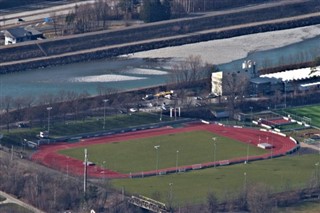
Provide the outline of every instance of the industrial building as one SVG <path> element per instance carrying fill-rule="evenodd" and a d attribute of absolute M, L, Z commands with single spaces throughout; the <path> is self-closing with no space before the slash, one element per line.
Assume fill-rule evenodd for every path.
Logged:
<path fill-rule="evenodd" d="M 275 73 L 260 75 L 257 74 L 255 62 L 250 61 L 245 61 L 243 64 L 242 69 L 238 71 L 227 72 L 221 71 L 212 73 L 211 80 L 211 86 L 212 84 L 211 93 L 222 95 L 228 95 L 229 89 L 225 79 L 233 79 L 233 83 L 239 88 L 241 84 L 247 84 L 246 86 L 247 94 L 253 96 L 268 95 L 272 94 L 276 91 L 280 91 L 284 93 L 296 91 L 297 92 L 302 92 L 310 90 L 315 90 L 320 88 L 320 66 L 311 68 L 304 68 L 292 70 L 287 70 Z"/>

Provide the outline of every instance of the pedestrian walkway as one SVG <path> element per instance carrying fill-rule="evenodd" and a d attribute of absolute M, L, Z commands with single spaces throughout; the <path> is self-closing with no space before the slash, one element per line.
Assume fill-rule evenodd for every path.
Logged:
<path fill-rule="evenodd" d="M 25 203 L 2 191 L 0 191 L 0 196 L 4 197 L 7 199 L 1 202 L 0 201 L 0 205 L 8 203 L 13 203 L 23 207 L 35 213 L 44 213 L 44 212 L 40 210 L 29 204 Z"/>

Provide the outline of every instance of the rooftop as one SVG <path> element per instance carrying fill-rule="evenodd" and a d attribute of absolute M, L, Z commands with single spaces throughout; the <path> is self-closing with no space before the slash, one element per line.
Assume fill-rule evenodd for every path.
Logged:
<path fill-rule="evenodd" d="M 8 34 L 16 38 L 20 38 L 24 37 L 28 35 L 40 35 L 38 36 L 42 35 L 42 33 L 33 28 L 29 27 L 16 27 L 18 28 L 15 28 L 7 29 L 5 33 L 7 36 Z"/>
<path fill-rule="evenodd" d="M 260 77 L 274 78 L 279 80 L 288 82 L 289 81 L 301 80 L 308 79 L 315 77 L 320 77 L 320 66 L 316 67 L 315 68 L 316 72 L 313 72 L 311 68 L 304 68 L 286 71 L 279 72 L 270 74 L 261 75 Z"/>

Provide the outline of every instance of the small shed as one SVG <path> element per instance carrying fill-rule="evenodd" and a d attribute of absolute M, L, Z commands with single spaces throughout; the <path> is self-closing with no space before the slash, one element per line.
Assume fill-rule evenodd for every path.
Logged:
<path fill-rule="evenodd" d="M 31 27 L 18 27 L 14 28 L 8 29 L 4 31 L 5 41 L 5 45 L 8 45 L 26 41 L 36 40 L 39 39 L 43 39 L 43 33 Z"/>

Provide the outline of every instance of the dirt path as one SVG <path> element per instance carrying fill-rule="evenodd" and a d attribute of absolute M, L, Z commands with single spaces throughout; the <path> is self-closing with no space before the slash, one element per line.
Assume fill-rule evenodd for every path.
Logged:
<path fill-rule="evenodd" d="M 23 207 L 35 213 L 44 213 L 44 212 L 38 209 L 33 206 L 22 201 L 17 199 L 14 197 L 4 192 L 0 191 L 0 196 L 4 197 L 7 199 L 1 202 L 0 203 L 0 207 L 1 205 L 2 204 L 13 203 Z"/>
<path fill-rule="evenodd" d="M 308 144 L 303 142 L 300 143 L 301 147 L 311 148 L 311 149 L 319 151 L 320 154 L 320 143 L 317 145 Z"/>

